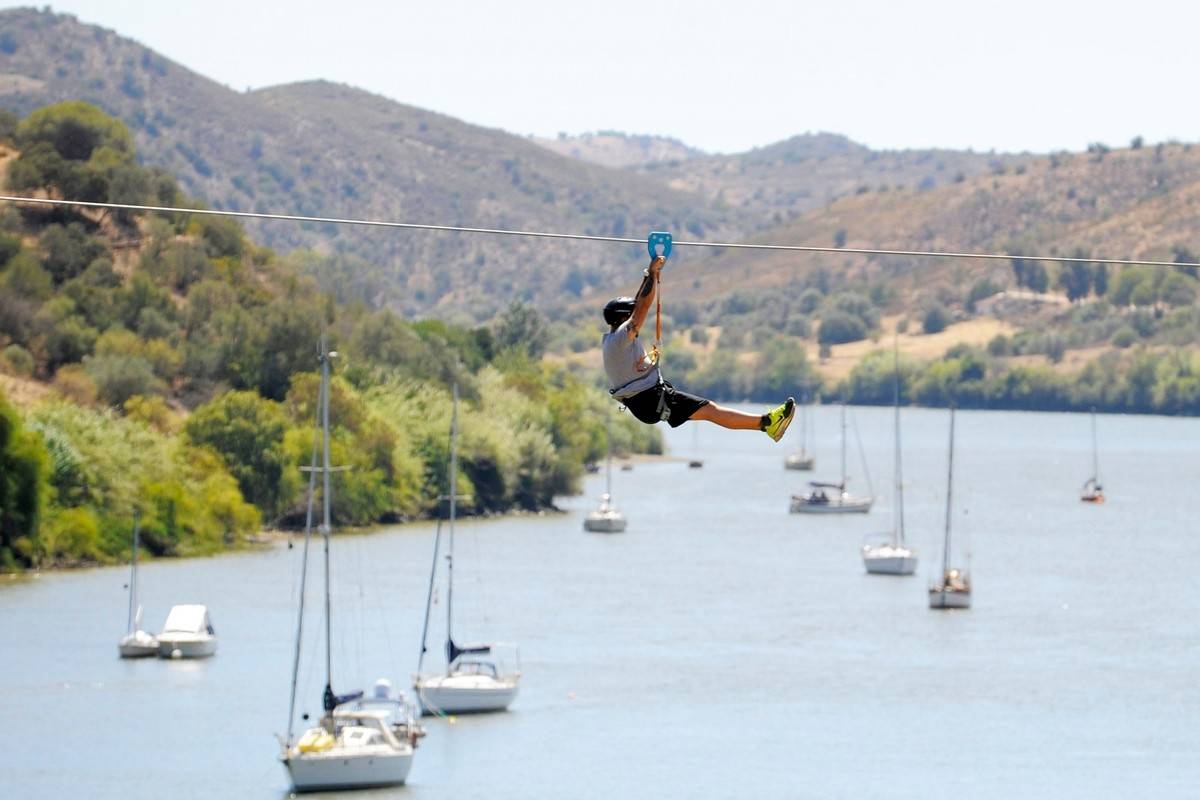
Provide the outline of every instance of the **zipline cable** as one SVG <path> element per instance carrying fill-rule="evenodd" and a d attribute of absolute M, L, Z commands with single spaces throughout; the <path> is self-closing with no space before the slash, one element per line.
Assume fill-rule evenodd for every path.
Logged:
<path fill-rule="evenodd" d="M 639 238 L 457 226 L 347 218 L 323 217 L 272 213 L 83 201 L 0 195 L 0 202 L 154 212 L 206 215 L 242 218 L 416 230 L 635 244 L 644 245 L 647 240 Z M 1200 268 L 1200 262 L 1177 262 L 1173 261 L 965 252 L 956 252 L 798 245 L 762 244 L 734 242 L 676 241 L 672 243 L 677 246 L 810 253 L 831 253 L 951 259 L 1047 261 L 1061 263 L 1104 264 L 1126 266 L 1184 267 Z"/>

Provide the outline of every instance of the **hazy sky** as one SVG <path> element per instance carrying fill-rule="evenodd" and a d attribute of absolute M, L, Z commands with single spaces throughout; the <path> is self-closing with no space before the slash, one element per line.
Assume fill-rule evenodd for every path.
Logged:
<path fill-rule="evenodd" d="M 1138 134 L 1150 141 L 1200 138 L 1196 78 L 1200 73 L 1200 4 L 1180 0 L 1127 3 L 942 0 L 876 1 L 739 0 L 670 2 L 617 0 L 583 3 L 507 0 L 485 3 L 294 0 L 284 3 L 224 0 L 58 0 L 51 7 L 129 36 L 191 69 L 237 89 L 321 78 L 358 86 L 409 104 L 520 134 L 552 135 L 606 129 L 667 135 L 710 151 L 742 151 L 808 131 L 836 131 L 877 148 L 942 147 L 1008 150 L 1082 149 L 1093 140 L 1121 146 Z"/>

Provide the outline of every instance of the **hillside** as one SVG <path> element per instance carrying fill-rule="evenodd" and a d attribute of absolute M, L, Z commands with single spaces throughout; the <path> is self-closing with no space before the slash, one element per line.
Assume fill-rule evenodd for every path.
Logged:
<path fill-rule="evenodd" d="M 929 190 L 909 189 L 857 193 L 751 237 L 751 241 L 832 246 L 839 241 L 846 247 L 1073 255 L 1170 260 L 1178 248 L 1200 252 L 1200 149 L 1185 145 L 1164 145 L 1099 153 L 1064 154 L 1030 160 L 1010 169 Z M 789 283 L 805 272 L 820 268 L 857 280 L 886 275 L 917 294 L 930 295 L 938 286 L 955 286 L 964 293 L 963 276 L 1012 275 L 1009 263 L 917 260 L 904 258 L 790 254 L 778 252 L 731 251 L 693 266 L 705 296 L 715 297 L 735 287 L 775 287 Z"/>
<path fill-rule="evenodd" d="M 561 155 L 613 168 L 637 167 L 666 162 L 678 162 L 703 156 L 703 152 L 672 138 L 659 136 L 626 134 L 612 131 L 603 131 L 573 136 L 561 133 L 555 138 L 531 137 L 534 142 Z"/>
<path fill-rule="evenodd" d="M 141 160 L 177 176 L 184 190 L 214 207 L 336 216 L 623 235 L 667 227 L 697 236 L 736 236 L 748 227 L 746 216 L 665 186 L 661 182 L 559 156 L 519 136 L 467 124 L 348 87 L 315 81 L 242 94 L 206 79 L 113 32 L 47 12 L 19 9 L 0 12 L 6 45 L 0 49 L 0 105 L 22 114 L 36 107 L 68 99 L 82 99 L 125 121 L 133 132 Z M 278 249 L 304 247 L 359 257 L 367 263 L 342 264 L 339 279 L 360 282 L 368 300 L 413 314 L 490 317 L 514 295 L 543 300 L 559 297 L 564 286 L 606 282 L 621 257 L 611 249 L 556 242 L 371 231 L 347 227 L 250 224 L 249 229 L 258 241 Z"/>

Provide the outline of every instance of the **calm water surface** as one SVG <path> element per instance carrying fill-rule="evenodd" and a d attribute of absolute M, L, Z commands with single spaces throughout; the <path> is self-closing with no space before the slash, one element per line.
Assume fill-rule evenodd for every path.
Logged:
<path fill-rule="evenodd" d="M 968 559 L 976 583 L 972 610 L 932 613 L 924 589 L 940 558 L 947 434 L 946 412 L 905 410 L 907 529 L 923 560 L 915 578 L 866 577 L 857 550 L 865 535 L 889 529 L 892 514 L 890 409 L 856 409 L 878 503 L 869 516 L 813 518 L 787 514 L 788 497 L 808 476 L 781 468 L 789 445 L 705 426 L 668 432 L 673 452 L 705 458 L 702 471 L 665 461 L 614 474 L 614 496 L 631 520 L 624 536 L 584 535 L 580 520 L 602 487 L 603 476 L 590 476 L 585 496 L 563 500 L 568 514 L 465 523 L 458 542 L 456 601 L 461 638 L 518 641 L 526 675 L 510 714 L 430 721 L 407 787 L 352 796 L 446 798 L 478 793 L 494 798 L 731 797 L 917 797 L 944 790 L 966 797 L 1195 797 L 1200 790 L 1200 645 L 1197 638 L 1196 513 L 1200 420 L 1100 416 L 1101 470 L 1110 501 L 1100 508 L 1077 502 L 1077 489 L 1091 469 L 1087 416 L 969 412 L 959 414 L 954 526 L 957 558 Z M 273 735 L 285 729 L 300 549 L 277 548 L 216 558 L 146 564 L 141 579 L 147 627 L 156 631 L 171 603 L 207 602 L 221 639 L 219 654 L 206 662 L 119 661 L 115 649 L 125 621 L 125 569 L 112 568 L 0 582 L 0 709 L 8 731 L 0 757 L 3 797 L 136 798 L 283 797 L 288 789 Z M 412 526 L 335 540 L 335 687 L 344 692 L 385 676 L 404 686 L 415 665 L 433 528 Z M 837 409 L 817 410 L 817 477 L 837 479 Z M 303 709 L 319 710 L 321 643 L 313 636 L 304 647 Z M 851 488 L 867 488 L 851 437 Z"/>

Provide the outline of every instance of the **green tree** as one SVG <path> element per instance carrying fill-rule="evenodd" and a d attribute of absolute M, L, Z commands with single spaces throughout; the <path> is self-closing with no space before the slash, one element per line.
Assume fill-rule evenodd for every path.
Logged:
<path fill-rule="evenodd" d="M 31 564 L 34 551 L 33 547 L 46 494 L 49 460 L 38 435 L 24 429 L 17 413 L 0 393 L 0 569 L 7 569 L 17 564 Z"/>
<path fill-rule="evenodd" d="M 1064 290 L 1069 301 L 1074 302 L 1085 297 L 1091 292 L 1093 281 L 1093 266 L 1089 263 L 1076 261 L 1064 264 L 1058 275 L 1057 282 Z M 1076 251 L 1074 258 L 1087 258 L 1086 254 L 1081 251 Z"/>
<path fill-rule="evenodd" d="M 284 440 L 288 425 L 281 405 L 249 391 L 236 391 L 228 393 L 197 409 L 187 421 L 184 431 L 189 441 L 195 445 L 210 448 L 220 456 L 237 482 L 245 498 L 259 508 L 268 520 L 275 518 L 287 499 L 282 493 L 286 459 Z"/>
<path fill-rule="evenodd" d="M 498 349 L 515 348 L 527 354 L 530 358 L 537 359 L 546 351 L 547 337 L 544 319 L 534 307 L 515 299 L 499 318 L 495 336 Z"/>
<path fill-rule="evenodd" d="M 865 338 L 867 330 L 864 322 L 860 317 L 841 311 L 834 311 L 825 315 L 821 320 L 817 334 L 819 344 L 839 344 L 857 341 Z"/>
<path fill-rule="evenodd" d="M 123 123 L 91 105 L 80 101 L 70 101 L 43 108 L 33 112 L 20 122 L 15 133 L 16 144 L 21 153 L 10 166 L 9 181 L 12 188 L 21 190 L 36 189 L 57 190 L 61 195 L 88 201 L 105 201 L 109 199 L 113 170 L 133 162 L 133 138 Z"/>
<path fill-rule="evenodd" d="M 1049 287 L 1049 274 L 1044 264 L 1038 261 L 1028 261 L 1026 272 L 1026 286 L 1033 291 L 1039 293 L 1045 293 Z"/>

